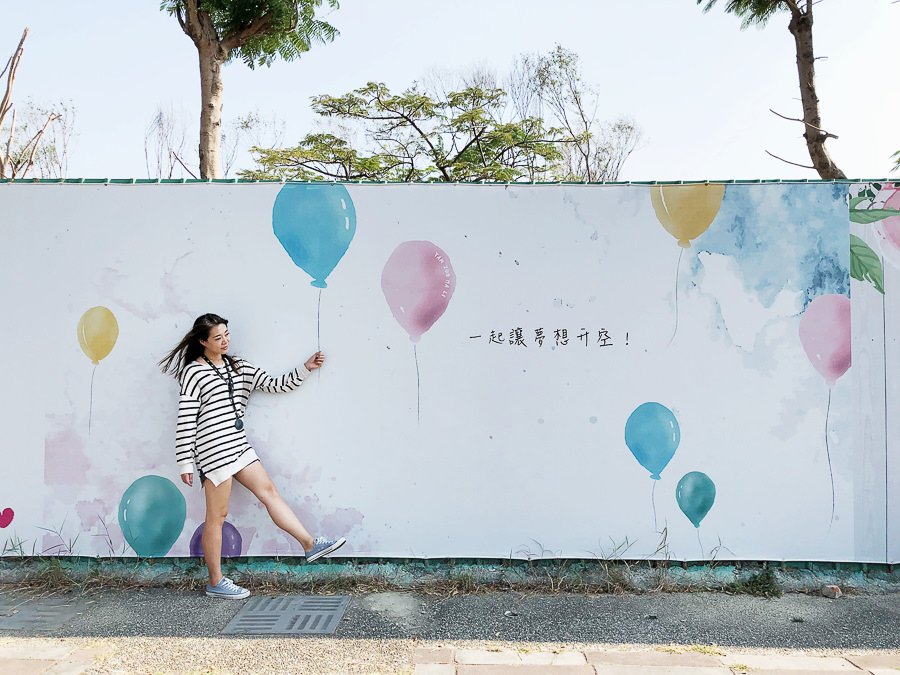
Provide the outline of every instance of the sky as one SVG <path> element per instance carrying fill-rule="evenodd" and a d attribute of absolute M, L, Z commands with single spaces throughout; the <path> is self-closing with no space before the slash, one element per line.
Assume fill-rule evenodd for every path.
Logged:
<path fill-rule="evenodd" d="M 642 129 L 643 142 L 626 163 L 619 180 L 815 179 L 817 173 L 773 159 L 766 151 L 798 164 L 810 164 L 799 123 L 776 118 L 771 109 L 789 117 L 801 117 L 793 38 L 787 30 L 787 15 L 776 16 L 766 28 L 741 31 L 739 18 L 724 13 L 723 1 L 705 15 L 693 0 L 554 0 L 456 0 L 452 3 L 416 0 L 342 0 L 340 8 L 326 17 L 341 33 L 334 43 L 316 47 L 296 61 L 251 70 L 238 61 L 224 67 L 224 121 L 257 110 L 264 116 L 275 115 L 286 122 L 285 144 L 293 145 L 315 127 L 308 100 L 317 94 L 342 94 L 376 80 L 399 92 L 432 70 L 461 71 L 481 65 L 505 72 L 517 54 L 550 51 L 557 43 L 580 54 L 584 79 L 600 92 L 599 118 L 632 117 Z M 65 0 L 0 0 L 0 54 L 5 62 L 27 26 L 30 30 L 14 90 L 15 103 L 70 101 L 76 110 L 75 129 L 78 135 L 69 160 L 68 178 L 146 178 L 145 133 L 159 106 L 180 110 L 192 123 L 187 144 L 195 159 L 200 101 L 197 50 L 174 19 L 159 10 L 159 0 L 93 1 L 90 6 Z M 900 149 L 900 88 L 897 84 L 896 47 L 900 25 L 900 4 L 886 0 L 820 0 L 815 6 L 814 40 L 817 57 L 817 84 L 824 129 L 839 136 L 826 144 L 837 165 L 851 178 L 882 178 L 891 174 L 891 154 Z M 240 157 L 238 169 L 252 165 L 248 156 Z"/>

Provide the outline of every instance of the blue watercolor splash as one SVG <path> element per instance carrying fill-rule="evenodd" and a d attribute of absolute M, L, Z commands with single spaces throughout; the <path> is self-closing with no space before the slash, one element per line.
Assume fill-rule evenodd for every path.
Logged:
<path fill-rule="evenodd" d="M 731 256 L 737 262 L 746 288 L 754 290 L 763 305 L 769 308 L 783 289 L 805 292 L 804 308 L 817 296 L 825 294 L 843 294 L 849 296 L 849 254 L 847 188 L 841 184 L 787 184 L 783 185 L 728 185 L 720 210 L 711 227 L 695 241 L 695 250 Z M 694 275 L 700 271 L 702 260 L 693 256 L 691 264 Z"/>

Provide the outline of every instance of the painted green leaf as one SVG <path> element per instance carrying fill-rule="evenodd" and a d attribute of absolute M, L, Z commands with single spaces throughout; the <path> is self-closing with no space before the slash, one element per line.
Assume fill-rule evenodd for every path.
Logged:
<path fill-rule="evenodd" d="M 858 205 L 863 202 L 868 200 L 868 198 L 864 196 L 860 197 L 851 198 L 849 205 L 850 210 L 855 210 Z"/>
<path fill-rule="evenodd" d="M 880 258 L 863 240 L 851 233 L 850 238 L 850 272 L 852 277 L 860 281 L 870 281 L 880 293 L 884 294 L 883 281 L 883 269 Z"/>
<path fill-rule="evenodd" d="M 866 209 L 860 210 L 851 208 L 850 213 L 850 218 L 851 222 L 866 224 L 876 222 L 889 217 L 900 215 L 900 210 L 894 209 Z"/>

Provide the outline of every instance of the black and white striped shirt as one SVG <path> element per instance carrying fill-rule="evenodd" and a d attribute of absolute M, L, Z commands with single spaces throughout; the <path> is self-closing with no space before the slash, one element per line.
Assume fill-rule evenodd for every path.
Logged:
<path fill-rule="evenodd" d="M 227 383 L 206 362 L 198 361 L 188 364 L 182 374 L 176 433 L 176 458 L 180 473 L 195 473 L 195 465 L 217 485 L 228 476 L 227 469 L 240 461 L 240 456 L 251 449 L 244 429 L 235 429 L 235 410 L 229 396 Z M 242 418 L 252 391 L 260 390 L 275 394 L 297 389 L 310 373 L 304 364 L 279 377 L 272 377 L 263 370 L 242 359 L 236 359 L 238 372 L 231 371 L 234 387 L 234 402 L 238 413 Z M 227 363 L 216 370 L 227 379 L 226 368 L 230 369 Z"/>

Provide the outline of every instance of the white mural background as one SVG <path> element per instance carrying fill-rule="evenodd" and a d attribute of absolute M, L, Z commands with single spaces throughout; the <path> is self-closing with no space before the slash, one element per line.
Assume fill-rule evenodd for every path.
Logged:
<path fill-rule="evenodd" d="M 202 312 L 229 318 L 233 352 L 277 375 L 301 363 L 321 345 L 327 364 L 295 393 L 253 395 L 246 419 L 249 437 L 282 494 L 313 533 L 349 538 L 341 555 L 365 557 L 642 557 L 862 561 L 900 561 L 900 536 L 889 495 L 897 492 L 896 427 L 886 426 L 885 341 L 896 271 L 885 265 L 885 295 L 863 280 L 853 283 L 854 364 L 830 389 L 805 352 L 798 331 L 808 302 L 821 295 L 850 295 L 848 184 L 727 185 L 715 221 L 685 249 L 661 226 L 646 186 L 317 185 L 316 189 L 346 191 L 356 213 L 356 232 L 320 294 L 273 233 L 273 206 L 282 184 L 111 185 L 17 184 L 0 186 L 3 238 L 0 291 L 6 319 L 0 342 L 6 361 L 0 416 L 7 439 L 0 453 L 0 517 L 7 554 L 136 555 L 119 526 L 118 509 L 126 489 L 144 475 L 168 478 L 186 499 L 187 517 L 168 556 L 188 556 L 191 536 L 204 517 L 203 493 L 181 484 L 173 456 L 178 383 L 155 366 Z M 380 284 L 386 262 L 401 242 L 428 241 L 445 253 L 457 281 L 446 309 L 415 345 L 393 314 Z M 659 402 L 677 419 L 681 442 L 655 482 L 625 444 L 625 422 L 640 405 Z M 286 555 L 302 553 L 243 488 L 235 488 L 228 520 L 240 532 L 242 555 Z M 87 309 L 108 307 L 119 325 L 115 347 L 95 366 L 79 345 L 75 329 Z M 697 528 L 676 501 L 676 485 L 689 472 L 702 472 L 715 484 L 715 500 Z M 865 237 L 873 226 L 854 224 Z M 568 344 L 555 341 L 566 329 Z"/>

